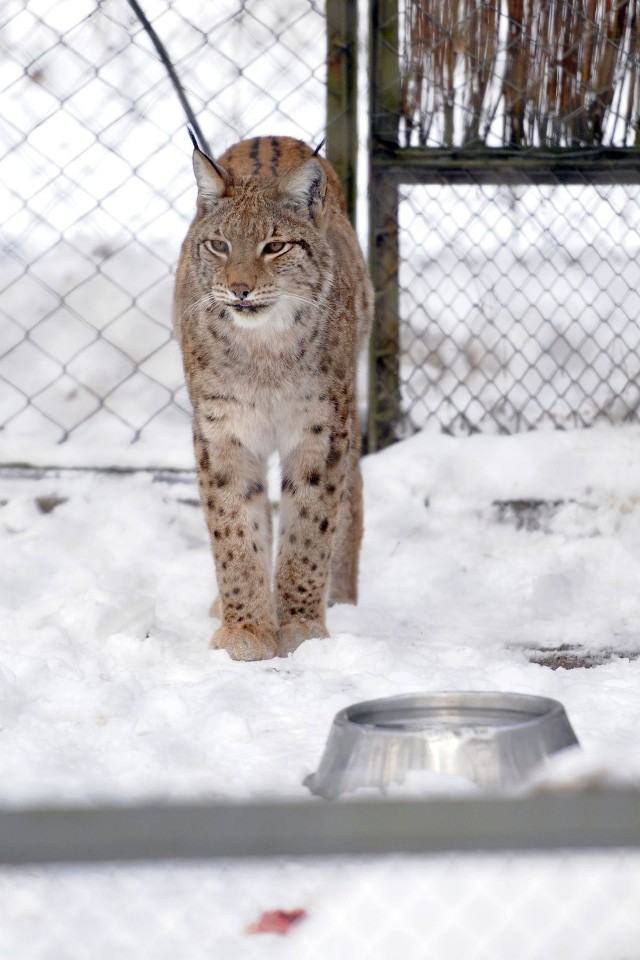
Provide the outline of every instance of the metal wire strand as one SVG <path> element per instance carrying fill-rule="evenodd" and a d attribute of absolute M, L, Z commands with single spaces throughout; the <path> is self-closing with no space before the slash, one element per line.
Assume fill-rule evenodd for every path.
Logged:
<path fill-rule="evenodd" d="M 182 106 L 188 121 L 196 135 L 199 142 L 204 148 L 204 153 L 211 154 L 207 140 L 200 127 L 166 49 L 152 25 L 137 0 L 128 0 L 128 2 L 153 44 L 161 61 L 165 67 L 175 91 Z"/>

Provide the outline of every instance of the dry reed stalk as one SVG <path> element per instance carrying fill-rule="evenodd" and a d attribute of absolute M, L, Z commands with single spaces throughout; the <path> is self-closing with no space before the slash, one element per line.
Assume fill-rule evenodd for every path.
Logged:
<path fill-rule="evenodd" d="M 507 0 L 508 17 L 507 58 L 503 89 L 506 106 L 508 143 L 512 146 L 521 146 L 524 141 L 524 119 L 526 96 L 525 82 L 526 66 L 526 59 L 523 55 L 525 40 L 525 13 L 523 0 Z"/>
<path fill-rule="evenodd" d="M 436 135 L 443 146 L 452 146 L 457 135 L 463 144 L 486 141 L 494 117 L 500 109 L 504 117 L 504 145 L 561 147 L 600 144 L 613 137 L 616 118 L 618 123 L 617 139 L 640 146 L 640 28 L 638 13 L 639 0 L 506 0 L 507 24 L 499 0 L 406 0 L 402 113 L 410 136 L 417 129 L 419 142 L 425 146 Z"/>
<path fill-rule="evenodd" d="M 497 41 L 500 9 L 498 0 L 489 1 L 479 6 L 471 4 L 472 10 L 470 15 L 459 28 L 460 52 L 467 60 L 467 71 L 469 75 L 470 91 L 468 111 L 464 129 L 464 143 L 482 141 L 486 136 L 486 132 L 480 131 L 484 113 L 489 105 L 491 84 L 494 76 L 498 46 Z"/>
<path fill-rule="evenodd" d="M 454 39 L 454 27 L 456 20 L 457 8 L 458 4 L 454 0 L 450 4 L 445 0 L 441 6 L 441 13 L 443 24 L 443 31 L 446 39 L 442 45 L 444 72 L 444 82 L 443 86 L 444 94 L 443 112 L 444 116 L 444 146 L 449 147 L 453 146 L 454 138 L 455 69 L 456 63 L 456 53 Z"/>

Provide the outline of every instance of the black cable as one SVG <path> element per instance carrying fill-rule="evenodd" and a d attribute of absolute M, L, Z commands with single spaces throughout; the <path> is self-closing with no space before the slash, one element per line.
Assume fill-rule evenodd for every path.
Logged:
<path fill-rule="evenodd" d="M 137 0 L 128 0 L 129 4 L 151 40 L 160 58 L 166 69 L 176 93 L 191 126 L 197 137 L 199 142 L 204 148 L 206 153 L 210 154 L 210 148 L 193 112 L 173 65 L 164 46 Z"/>

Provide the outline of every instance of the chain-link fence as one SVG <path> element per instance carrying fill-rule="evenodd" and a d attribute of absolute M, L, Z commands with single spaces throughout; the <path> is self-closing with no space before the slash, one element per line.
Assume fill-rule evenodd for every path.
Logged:
<path fill-rule="evenodd" d="M 184 111 L 151 39 L 125 0 L 71 0 L 63 4 L 6 0 L 0 12 L 0 166 L 3 254 L 0 266 L 0 420 L 4 462 L 189 466 L 191 462 L 188 406 L 177 347 L 171 335 L 172 275 L 183 235 L 196 205 Z M 201 0 L 147 0 L 143 10 L 166 50 L 214 154 L 254 132 L 294 135 L 314 144 L 325 130 L 326 40 L 324 5 L 312 0 L 287 0 L 287 4 L 265 4 L 251 0 L 206 3 Z"/>
<path fill-rule="evenodd" d="M 379 306 L 372 353 L 370 446 L 378 447 L 423 426 L 455 433 L 590 425 L 597 420 L 620 422 L 638 419 L 640 235 L 639 64 L 640 37 L 633 3 L 534 2 L 529 4 L 428 0 L 374 0 L 372 44 L 372 261 Z"/>
<path fill-rule="evenodd" d="M 479 430 L 510 432 L 544 426 L 587 426 L 602 418 L 614 423 L 639 419 L 640 394 L 640 188 L 620 185 L 482 185 L 470 178 L 466 184 L 402 188 L 400 195 L 401 400 L 411 430 L 427 426 L 463 434 Z"/>
<path fill-rule="evenodd" d="M 307 803 L 218 808 L 156 808 L 3 814 L 3 825 L 14 830 L 0 845 L 0 948 L 3 956 L 31 960 L 140 960 L 197 960 L 275 957 L 302 960 L 397 960 L 500 960 L 578 957 L 582 960 L 637 960 L 640 956 L 640 853 L 638 847 L 638 795 L 575 796 L 494 801 L 354 802 L 325 805 Z M 560 848 L 559 823 L 567 848 Z M 413 841 L 415 853 L 402 852 Z M 606 817 L 619 818 L 617 829 Z"/>
<path fill-rule="evenodd" d="M 422 426 L 450 431 L 504 430 L 638 419 L 638 306 L 640 235 L 640 162 L 637 151 L 640 56 L 634 3 L 542 3 L 525 6 L 420 0 L 371 0 L 372 172 L 372 262 L 379 310 L 372 346 L 369 434 L 371 450 Z M 3 255 L 0 267 L 0 421 L 4 462 L 189 467 L 192 462 L 188 407 L 178 352 L 170 330 L 172 273 L 194 201 L 184 110 L 148 32 L 126 0 L 76 0 L 56 5 L 8 0 L 0 13 L 2 125 L 0 129 L 0 164 Z M 292 134 L 317 143 L 326 127 L 327 90 L 343 120 L 343 153 L 354 152 L 353 92 L 339 101 L 352 72 L 326 53 L 332 17 L 345 17 L 355 4 L 296 0 L 283 4 L 152 0 L 142 4 L 215 154 L 252 132 Z"/>
<path fill-rule="evenodd" d="M 584 960 L 638 960 L 640 855 L 636 852 L 588 855 L 560 854 L 529 856 L 362 858 L 358 860 L 223 862 L 196 866 L 176 864 L 0 870 L 2 932 L 0 942 L 3 956 L 31 960 L 206 960 L 276 957 L 291 960 L 411 960 L 539 960 L 569 958 Z"/>

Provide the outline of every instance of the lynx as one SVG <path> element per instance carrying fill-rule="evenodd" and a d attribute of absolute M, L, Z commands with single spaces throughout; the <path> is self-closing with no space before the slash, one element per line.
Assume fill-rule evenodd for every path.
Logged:
<path fill-rule="evenodd" d="M 174 319 L 193 411 L 193 430 L 200 496 L 210 536 L 219 591 L 214 608 L 222 621 L 210 644 L 239 660 L 257 660 L 286 655 L 308 638 L 327 637 L 326 603 L 356 603 L 359 554 L 363 528 L 359 424 L 356 403 L 356 363 L 371 323 L 372 293 L 363 258 L 348 219 L 340 185 L 332 166 L 302 142 L 286 137 L 263 137 L 237 143 L 215 161 L 194 147 L 193 164 L 198 191 L 196 214 L 182 246 L 175 291 Z M 267 458 L 277 450 L 282 476 L 277 562 L 272 586 L 272 525 L 266 478 Z"/>

